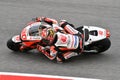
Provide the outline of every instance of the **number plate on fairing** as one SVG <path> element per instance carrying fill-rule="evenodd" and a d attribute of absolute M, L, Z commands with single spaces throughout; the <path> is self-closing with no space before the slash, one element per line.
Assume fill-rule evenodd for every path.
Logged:
<path fill-rule="evenodd" d="M 83 30 L 87 29 L 89 32 L 89 38 L 84 41 L 84 45 L 88 45 L 92 43 L 93 42 L 95 42 L 106 38 L 106 29 L 100 28 L 101 27 L 89 26 L 85 26 L 84 25 Z"/>
<path fill-rule="evenodd" d="M 12 41 L 16 43 L 21 42 L 20 37 L 20 35 L 16 35 L 12 37 Z"/>

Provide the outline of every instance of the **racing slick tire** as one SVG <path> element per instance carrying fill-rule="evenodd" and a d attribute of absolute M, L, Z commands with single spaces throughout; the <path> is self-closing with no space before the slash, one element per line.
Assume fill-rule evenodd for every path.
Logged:
<path fill-rule="evenodd" d="M 98 52 L 92 52 L 95 54 L 101 53 L 109 49 L 111 45 L 111 40 L 110 42 L 109 38 L 106 38 L 104 39 L 93 43 L 86 47 L 90 49 L 87 50 L 96 50 Z"/>
<path fill-rule="evenodd" d="M 20 51 L 21 44 L 19 43 L 21 42 L 17 43 L 13 42 L 11 37 L 7 42 L 7 47 L 11 50 L 16 51 Z"/>

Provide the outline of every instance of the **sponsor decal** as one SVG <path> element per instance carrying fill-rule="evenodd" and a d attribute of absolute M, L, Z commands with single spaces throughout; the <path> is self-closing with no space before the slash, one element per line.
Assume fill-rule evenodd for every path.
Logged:
<path fill-rule="evenodd" d="M 66 43 L 67 39 L 67 37 L 63 35 L 60 35 L 62 43 Z"/>
<path fill-rule="evenodd" d="M 100 30 L 98 31 L 99 35 L 103 35 L 103 31 Z"/>
<path fill-rule="evenodd" d="M 74 37 L 75 39 L 74 47 L 76 48 L 76 47 L 78 43 L 78 37 L 76 36 Z"/>

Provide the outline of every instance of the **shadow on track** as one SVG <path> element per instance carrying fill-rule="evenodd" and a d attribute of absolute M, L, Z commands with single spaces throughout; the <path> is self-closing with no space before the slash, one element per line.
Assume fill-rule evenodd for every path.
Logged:
<path fill-rule="evenodd" d="M 78 56 L 73 57 L 65 61 L 64 64 L 73 63 L 80 63 L 94 61 L 101 61 L 105 60 L 106 62 L 105 58 L 106 60 L 106 57 L 108 57 L 106 54 L 106 53 L 95 54 L 91 53 L 86 53 L 82 54 Z M 50 60 L 45 56 L 41 53 L 35 50 L 32 50 L 28 52 L 11 52 L 11 56 L 14 57 L 12 56 L 18 57 L 24 59 L 34 60 L 44 63 L 45 62 L 46 63 L 51 62 L 52 63 L 56 63 L 56 61 L 54 60 L 52 61 Z"/>

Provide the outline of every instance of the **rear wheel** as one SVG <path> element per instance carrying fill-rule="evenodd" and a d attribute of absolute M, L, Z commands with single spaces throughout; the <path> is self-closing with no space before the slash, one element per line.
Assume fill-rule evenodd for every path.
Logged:
<path fill-rule="evenodd" d="M 20 51 L 21 44 L 19 43 L 21 42 L 17 43 L 13 42 L 11 37 L 7 42 L 7 47 L 12 50 L 15 51 Z"/>
<path fill-rule="evenodd" d="M 91 50 L 95 50 L 98 51 L 94 53 L 97 53 L 95 54 L 103 52 L 109 49 L 111 45 L 111 43 L 109 39 L 107 38 L 104 39 L 93 43 L 88 46 L 85 47 L 86 49 Z"/>

